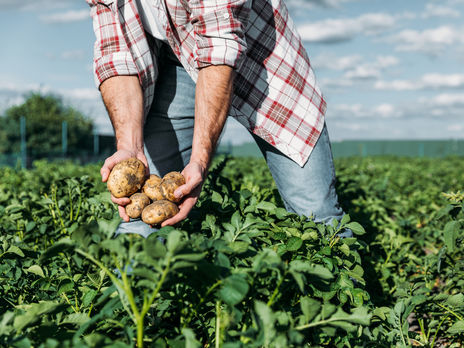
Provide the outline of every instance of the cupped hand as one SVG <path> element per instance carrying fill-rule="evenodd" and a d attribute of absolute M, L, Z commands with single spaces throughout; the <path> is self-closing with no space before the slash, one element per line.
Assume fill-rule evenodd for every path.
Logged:
<path fill-rule="evenodd" d="M 186 181 L 186 183 L 178 188 L 173 194 L 178 198 L 183 198 L 179 206 L 179 211 L 176 215 L 162 223 L 161 227 L 173 225 L 185 219 L 197 202 L 206 176 L 206 168 L 199 163 L 195 162 L 190 162 L 184 169 L 182 173 Z"/>
<path fill-rule="evenodd" d="M 120 149 L 111 156 L 106 159 L 100 171 L 102 179 L 102 182 L 106 182 L 113 167 L 118 163 L 124 160 L 131 158 L 137 158 L 143 162 L 146 168 L 146 174 L 149 175 L 149 171 L 148 164 L 146 157 L 142 149 Z M 129 223 L 130 219 L 126 212 L 125 207 L 127 205 L 132 201 L 127 197 L 117 198 L 111 195 L 111 199 L 113 203 L 117 204 L 120 217 L 125 221 Z"/>

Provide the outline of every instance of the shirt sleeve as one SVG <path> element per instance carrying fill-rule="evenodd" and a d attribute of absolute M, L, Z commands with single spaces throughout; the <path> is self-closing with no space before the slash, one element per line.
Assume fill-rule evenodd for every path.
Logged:
<path fill-rule="evenodd" d="M 191 22 L 195 36 L 196 48 L 194 55 L 194 59 L 197 68 L 201 68 L 211 65 L 227 65 L 235 68 L 239 66 L 246 50 L 245 32 L 248 20 L 251 4 L 251 0 L 189 0 L 189 4 L 191 11 Z"/>
<path fill-rule="evenodd" d="M 93 21 L 93 28 L 96 36 L 96 40 L 94 46 L 94 60 L 93 64 L 94 70 L 94 80 L 98 89 L 102 82 L 111 77 L 123 75 L 138 75 L 137 69 L 130 52 L 127 46 L 119 24 L 111 8 L 115 5 L 113 0 L 104 0 L 100 1 L 94 0 L 86 0 L 91 9 L 90 13 Z"/>

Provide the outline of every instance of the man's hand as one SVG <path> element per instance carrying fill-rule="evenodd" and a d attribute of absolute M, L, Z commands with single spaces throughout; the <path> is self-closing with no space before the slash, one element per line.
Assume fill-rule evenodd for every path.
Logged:
<path fill-rule="evenodd" d="M 234 73 L 233 68 L 223 65 L 217 66 L 211 65 L 200 70 L 198 76 L 196 87 L 195 104 L 195 119 L 194 132 L 190 162 L 184 169 L 182 173 L 186 180 L 186 184 L 178 188 L 175 193 L 184 198 L 181 204 L 179 213 L 164 222 L 162 226 L 172 225 L 186 218 L 189 213 L 196 203 L 200 194 L 201 190 L 216 144 L 224 126 L 229 108 L 233 87 L 233 83 Z"/>
<path fill-rule="evenodd" d="M 146 174 L 149 175 L 149 170 L 147 160 L 143 151 L 144 150 L 132 150 L 120 149 L 110 157 L 106 159 L 100 171 L 103 182 L 106 182 L 113 167 L 118 163 L 122 161 L 133 157 L 137 158 L 143 162 L 146 168 Z M 125 206 L 129 204 L 132 201 L 127 197 L 117 198 L 111 195 L 112 202 L 118 205 L 119 215 L 124 221 L 129 222 L 130 220 L 125 210 Z"/>
<path fill-rule="evenodd" d="M 143 135 L 143 93 L 137 76 L 115 76 L 105 80 L 100 86 L 101 94 L 109 115 L 115 132 L 117 152 L 107 159 L 101 170 L 102 181 L 106 182 L 111 171 L 114 166 L 121 161 L 133 157 L 135 157 L 141 160 L 147 168 L 147 174 L 149 173 L 147 161 L 144 154 Z M 126 213 L 124 206 L 130 203 L 130 198 L 116 198 L 112 196 L 112 201 L 118 205 L 119 214 L 122 219 L 128 223 L 129 217 Z"/>
<path fill-rule="evenodd" d="M 187 183 L 178 188 L 174 193 L 175 196 L 179 198 L 183 198 L 181 203 L 179 206 L 180 209 L 178 214 L 162 223 L 162 227 L 173 225 L 186 218 L 198 200 L 206 174 L 206 168 L 199 163 L 195 162 L 190 162 L 184 169 L 182 173 Z"/>

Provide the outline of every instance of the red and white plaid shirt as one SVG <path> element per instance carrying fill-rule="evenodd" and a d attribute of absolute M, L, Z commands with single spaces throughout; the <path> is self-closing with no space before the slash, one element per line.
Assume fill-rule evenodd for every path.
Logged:
<path fill-rule="evenodd" d="M 172 49 L 193 80 L 196 81 L 199 69 L 211 65 L 227 65 L 235 68 L 236 74 L 230 114 L 252 132 L 274 146 L 302 166 L 307 160 L 323 128 L 326 103 L 317 84 L 307 54 L 285 5 L 281 0 L 159 0 L 161 20 L 166 31 L 166 36 Z M 106 78 L 119 75 L 138 75 L 143 89 L 145 114 L 149 112 L 153 99 L 155 82 L 159 73 L 155 55 L 156 45 L 149 41 L 143 28 L 135 0 L 86 0 L 90 6 L 96 38 L 94 57 L 95 79 L 98 87 Z"/>

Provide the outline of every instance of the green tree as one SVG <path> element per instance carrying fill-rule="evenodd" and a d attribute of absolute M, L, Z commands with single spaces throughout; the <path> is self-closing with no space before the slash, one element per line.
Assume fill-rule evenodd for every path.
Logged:
<path fill-rule="evenodd" d="M 53 153 L 60 153 L 62 146 L 62 122 L 67 120 L 68 128 L 68 154 L 77 153 L 92 150 L 92 138 L 93 122 L 73 107 L 64 105 L 60 97 L 50 94 L 44 95 L 35 92 L 28 95 L 23 104 L 11 107 L 5 111 L 0 129 L 0 153 L 15 153 L 20 151 L 20 117 L 24 116 L 26 120 L 27 148 L 28 154 L 38 157 Z"/>

